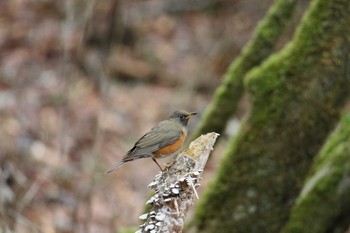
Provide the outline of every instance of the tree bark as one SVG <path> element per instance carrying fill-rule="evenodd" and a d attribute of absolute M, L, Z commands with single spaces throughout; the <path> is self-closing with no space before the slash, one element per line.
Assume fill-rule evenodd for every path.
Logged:
<path fill-rule="evenodd" d="M 220 87 L 217 88 L 211 103 L 203 115 L 201 123 L 197 130 L 193 135 L 192 138 L 196 138 L 202 134 L 209 132 L 216 132 L 220 134 L 222 133 L 229 119 L 235 111 L 243 93 L 243 79 L 246 73 L 254 67 L 258 65 L 271 54 L 276 43 L 282 34 L 285 28 L 292 16 L 298 0 L 276 0 L 276 2 L 272 5 L 267 14 L 257 27 L 254 34 L 251 39 L 244 48 L 240 56 L 233 61 L 224 77 L 223 82 Z"/>
<path fill-rule="evenodd" d="M 267 232 L 272 233 L 279 232 L 288 219 L 290 210 L 301 188 L 312 161 L 339 117 L 339 113 L 350 93 L 349 54 L 350 38 L 350 0 L 314 0 L 310 6 L 297 30 L 295 37 L 281 52 L 273 56 L 257 68 L 247 74 L 246 85 L 252 94 L 252 108 L 237 137 L 231 143 L 225 154 L 216 178 L 207 192 L 197 209 L 193 226 L 195 232 L 217 232 L 244 233 Z"/>
<path fill-rule="evenodd" d="M 344 116 L 341 122 L 333 134 L 329 138 L 320 153 L 316 158 L 307 180 L 292 210 L 290 219 L 282 231 L 282 233 L 316 233 L 339 232 L 345 232 L 350 225 L 350 173 L 350 114 Z"/>
<path fill-rule="evenodd" d="M 207 133 L 209 134 L 203 135 L 191 143 L 189 148 L 176 157 L 176 159 L 173 164 L 160 174 L 156 176 L 155 180 L 148 186 L 156 191 L 155 195 L 151 197 L 147 203 L 152 205 L 152 209 L 140 217 L 141 220 L 146 220 L 144 224 L 142 224 L 139 233 L 149 232 L 154 233 L 181 233 L 184 226 L 186 216 L 193 206 L 193 199 L 198 196 L 196 189 L 199 184 L 200 175 L 204 168 L 210 153 L 212 150 L 218 134 L 214 133 Z"/>

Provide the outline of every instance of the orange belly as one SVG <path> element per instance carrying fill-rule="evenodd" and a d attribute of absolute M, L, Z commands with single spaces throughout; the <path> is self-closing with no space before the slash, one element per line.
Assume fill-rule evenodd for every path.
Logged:
<path fill-rule="evenodd" d="M 183 133 L 176 142 L 160 149 L 154 152 L 153 151 L 154 157 L 155 158 L 162 158 L 172 154 L 178 150 L 180 149 L 184 142 L 186 137 L 186 134 Z"/>

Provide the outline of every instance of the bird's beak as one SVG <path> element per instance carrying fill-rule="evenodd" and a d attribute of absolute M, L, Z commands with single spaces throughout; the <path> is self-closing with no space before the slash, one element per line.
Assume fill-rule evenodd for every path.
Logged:
<path fill-rule="evenodd" d="M 189 113 L 189 116 L 188 114 L 187 119 L 189 119 L 193 117 L 193 116 L 197 114 L 197 112 L 191 112 L 193 113 Z"/>

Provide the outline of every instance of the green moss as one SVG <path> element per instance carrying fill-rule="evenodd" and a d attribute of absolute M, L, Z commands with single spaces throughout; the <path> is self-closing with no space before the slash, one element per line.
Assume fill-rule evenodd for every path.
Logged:
<path fill-rule="evenodd" d="M 316 158 L 308 178 L 294 208 L 293 208 L 289 222 L 283 230 L 282 233 L 321 233 L 330 232 L 336 225 L 338 231 L 345 232 L 348 226 L 348 222 L 342 222 L 338 219 L 350 219 L 350 214 L 348 210 L 350 209 L 350 185 L 349 181 L 350 177 L 350 123 L 349 119 L 350 115 L 346 115 L 343 119 L 338 127 L 327 141 L 320 153 Z"/>
<path fill-rule="evenodd" d="M 214 95 L 213 100 L 204 113 L 201 123 L 193 136 L 193 140 L 202 134 L 210 132 L 222 133 L 228 120 L 236 109 L 242 95 L 244 89 L 243 84 L 243 79 L 245 75 L 249 70 L 258 65 L 267 57 L 271 54 L 273 48 L 293 14 L 297 0 L 277 0 L 272 6 L 263 20 L 258 25 L 252 38 L 244 48 L 240 56 L 233 61 L 224 77 L 222 85 L 217 89 Z"/>
<path fill-rule="evenodd" d="M 279 232 L 288 219 L 290 210 L 301 189 L 314 157 L 339 118 L 339 113 L 350 94 L 349 55 L 350 42 L 348 37 L 350 30 L 348 23 L 350 19 L 350 0 L 314 0 L 299 27 L 292 42 L 279 53 L 271 57 L 258 67 L 248 73 L 245 84 L 252 94 L 252 106 L 251 113 L 242 127 L 237 138 L 233 140 L 225 153 L 223 161 L 217 176 L 202 199 L 196 213 L 193 225 L 197 232 L 237 232 L 244 233 L 267 232 L 271 233 Z"/>

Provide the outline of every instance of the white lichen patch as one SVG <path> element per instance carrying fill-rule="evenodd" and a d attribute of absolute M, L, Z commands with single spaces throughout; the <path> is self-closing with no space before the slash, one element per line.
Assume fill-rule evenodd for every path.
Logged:
<path fill-rule="evenodd" d="M 180 192 L 178 188 L 172 188 L 172 190 L 171 190 L 173 194 L 179 194 Z"/>
<path fill-rule="evenodd" d="M 162 222 L 157 222 L 155 225 L 159 227 L 162 226 Z"/>
<path fill-rule="evenodd" d="M 149 231 L 155 228 L 156 227 L 152 224 L 148 224 L 150 225 L 145 226 L 144 230 L 145 228 L 145 231 Z"/>
<path fill-rule="evenodd" d="M 157 186 L 158 182 L 158 180 L 155 180 L 149 184 L 148 187 L 149 188 L 155 188 Z"/>
<path fill-rule="evenodd" d="M 141 220 L 146 220 L 148 216 L 148 213 L 144 213 L 146 214 L 142 214 L 139 218 Z"/>
<path fill-rule="evenodd" d="M 155 199 L 153 195 L 146 203 L 147 204 L 145 205 L 154 203 Z"/>
<path fill-rule="evenodd" d="M 156 180 L 161 177 L 163 173 L 160 171 L 155 177 Z"/>
<path fill-rule="evenodd" d="M 157 213 L 157 215 L 155 217 L 156 220 L 159 221 L 163 221 L 165 219 L 165 215 L 162 213 L 161 212 Z"/>
<path fill-rule="evenodd" d="M 185 181 L 186 179 L 186 177 L 182 177 L 178 180 L 181 182 Z"/>
<path fill-rule="evenodd" d="M 193 175 L 198 176 L 200 175 L 200 172 L 199 171 L 195 171 L 194 173 L 193 171 Z"/>

